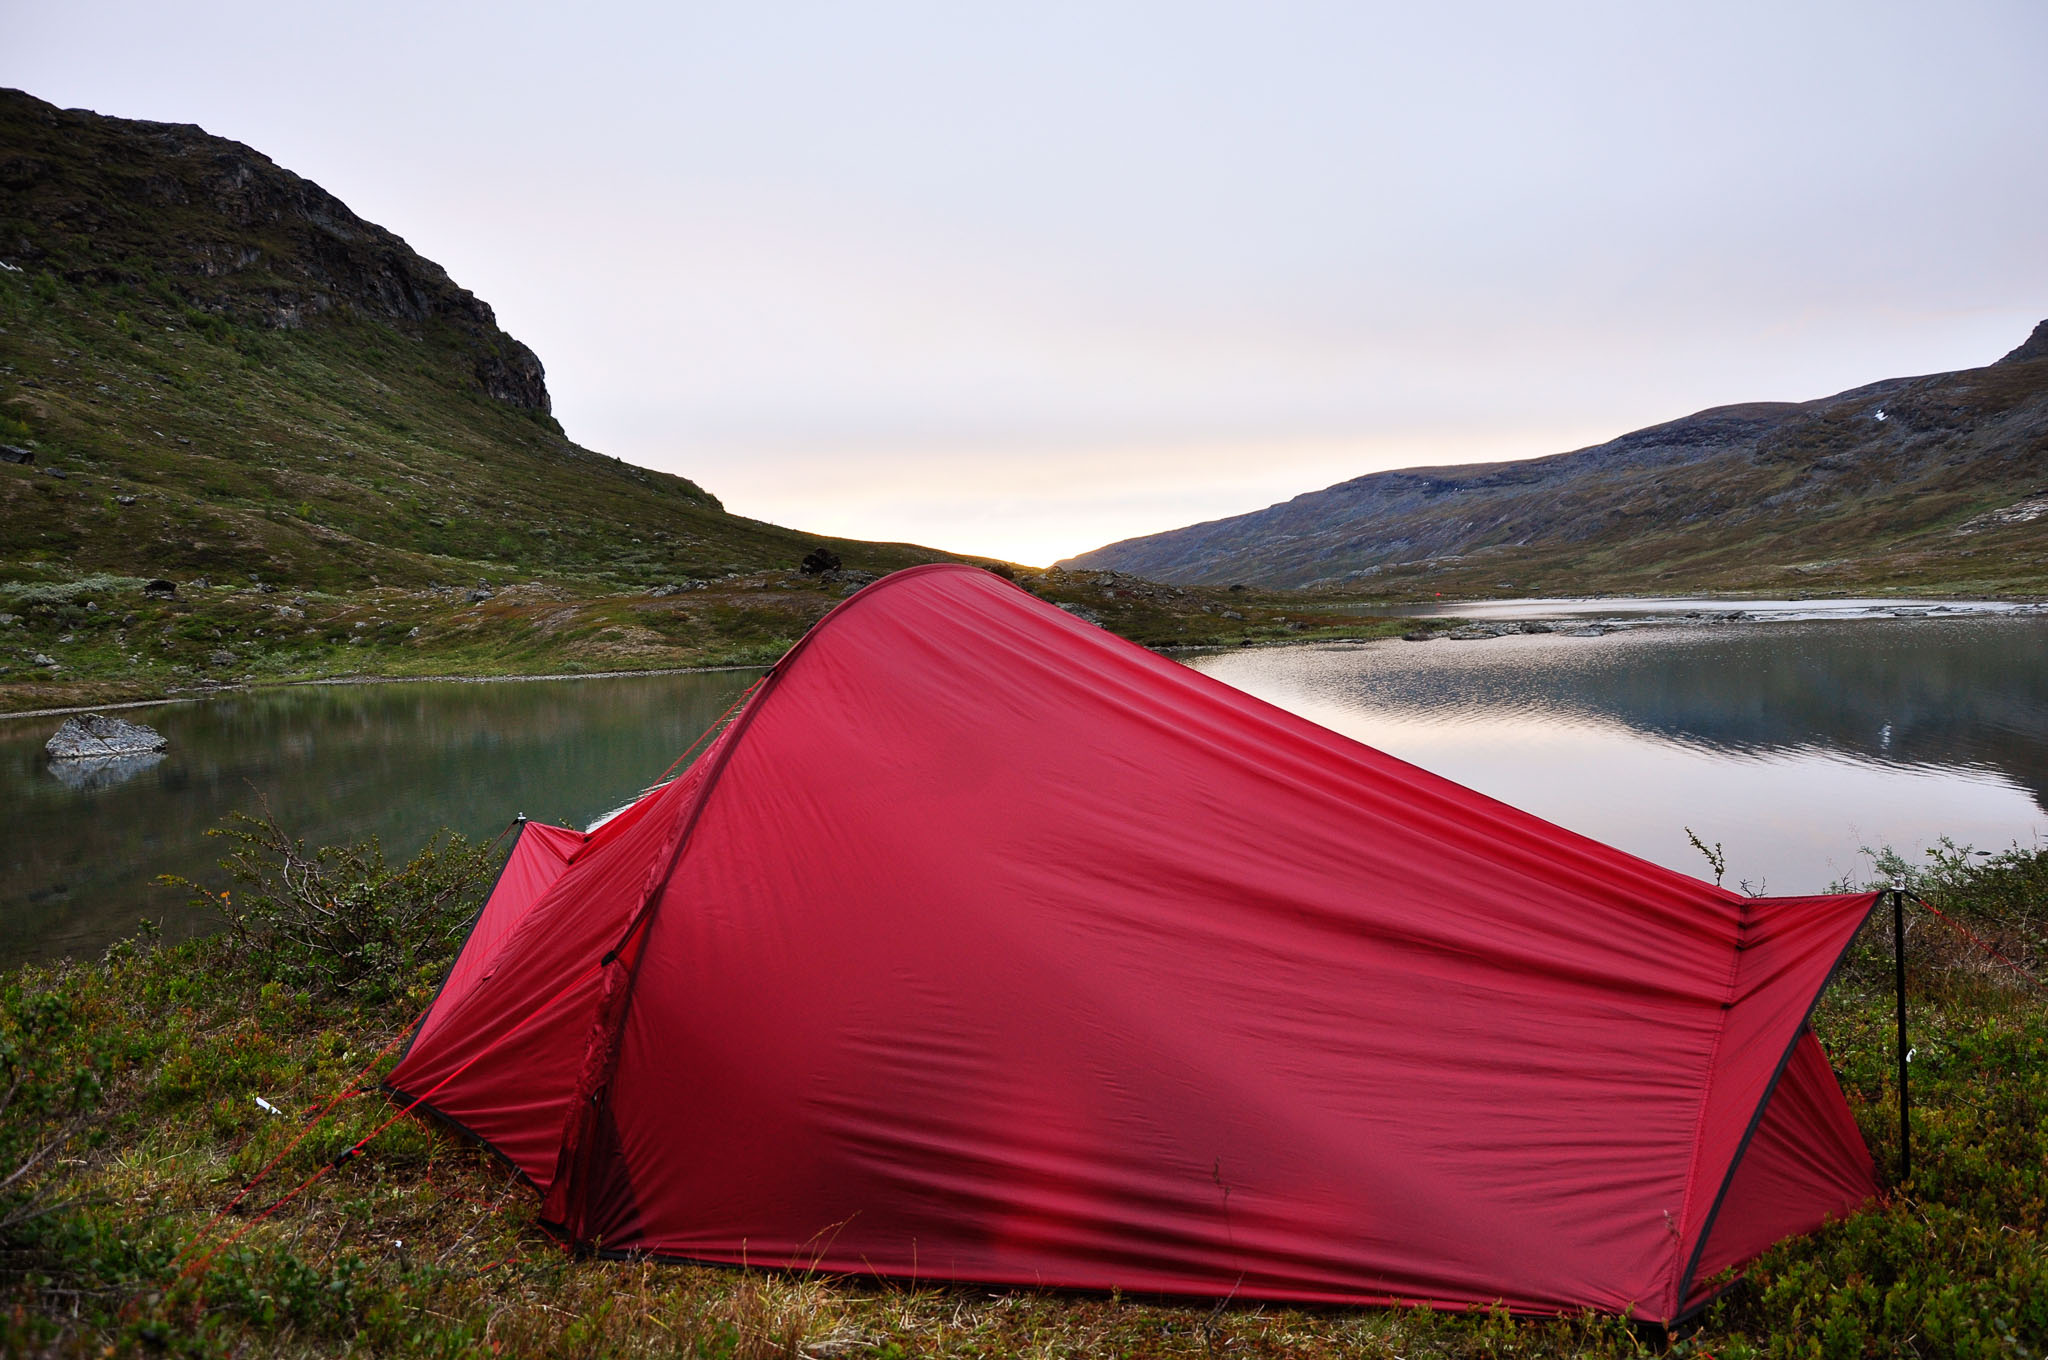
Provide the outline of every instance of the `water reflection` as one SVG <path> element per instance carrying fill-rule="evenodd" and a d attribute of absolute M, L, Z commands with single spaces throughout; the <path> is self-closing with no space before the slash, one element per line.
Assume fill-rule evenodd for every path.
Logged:
<path fill-rule="evenodd" d="M 1704 866 L 1683 836 L 1686 825 L 1726 845 L 1732 875 L 1783 892 L 1816 891 L 1859 865 L 1859 845 L 1921 846 L 1944 834 L 1988 848 L 2035 839 L 2048 824 L 2048 621 L 2036 616 L 1939 620 L 1740 624 L 1618 632 L 1594 639 L 1525 634 L 1484 641 L 1255 649 L 1201 658 L 1199 668 L 1340 731 L 1574 829 L 1690 873 Z M 79 771 L 69 783 L 42 758 L 55 719 L 0 720 L 0 962 L 97 951 L 148 915 L 176 936 L 206 926 L 157 875 L 209 876 L 221 848 L 203 835 L 226 811 L 267 801 L 282 823 L 315 844 L 374 833 L 403 855 L 442 825 L 489 837 L 515 812 L 579 827 L 630 798 L 722 713 L 752 673 L 486 685 L 447 683 L 289 689 L 143 711 L 171 743 L 164 757 L 117 780 Z"/>
<path fill-rule="evenodd" d="M 74 791 L 85 792 L 112 787 L 152 769 L 164 760 L 163 752 L 148 752 L 131 755 L 52 761 L 46 766 L 49 776 Z"/>
<path fill-rule="evenodd" d="M 1219 678 L 1389 752 L 1567 826 L 1689 873 L 1704 867 L 1683 836 L 1688 824 L 1727 847 L 1731 873 L 1783 892 L 1817 891 L 1861 864 L 1857 848 L 1886 841 L 1906 850 L 1945 834 L 1989 848 L 2034 841 L 2048 820 L 2048 619 L 2014 617 L 1756 624 L 1646 630 L 1589 638 L 1512 636 L 1491 640 L 1273 649 L 1219 655 L 1194 663 Z"/>
<path fill-rule="evenodd" d="M 1502 599 L 1390 607 L 1383 612 L 1401 616 L 1459 618 L 1468 620 L 1686 618 L 1740 617 L 1786 621 L 1811 621 L 1856 618 L 1917 618 L 1956 615 L 2041 615 L 2043 606 L 2006 601 L 1878 597 L 1832 598 L 1759 598 L 1619 596 Z"/>
<path fill-rule="evenodd" d="M 181 894 L 155 882 L 161 873 L 208 878 L 222 848 L 203 834 L 229 810 L 267 803 L 283 825 L 315 844 L 375 833 L 393 854 L 408 854 L 443 824 L 476 836 L 493 836 L 515 813 L 581 826 L 652 781 L 754 679 L 751 672 L 624 679 L 494 684 L 432 683 L 294 688 L 149 709 L 130 715 L 164 733 L 170 749 L 153 764 L 112 777 L 49 765 L 41 748 L 58 719 L 0 720 L 0 963 L 98 950 L 146 917 L 161 917 L 173 938 L 211 924 L 191 915 Z"/>

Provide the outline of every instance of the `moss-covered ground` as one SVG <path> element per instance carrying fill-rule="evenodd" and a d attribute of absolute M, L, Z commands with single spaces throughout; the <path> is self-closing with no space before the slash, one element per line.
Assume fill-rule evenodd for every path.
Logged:
<path fill-rule="evenodd" d="M 1905 870 L 1949 920 L 1913 908 L 1909 949 L 1913 1027 L 1913 1179 L 1898 1185 L 1889 921 L 1873 923 L 1815 1017 L 1887 1184 L 1883 1200 L 1855 1218 L 1771 1250 L 1692 1327 L 1671 1336 L 1602 1316 L 1526 1320 L 1493 1313 L 1297 1308 L 881 1282 L 804 1274 L 578 1260 L 535 1227 L 535 1197 L 491 1158 L 426 1122 L 400 1117 L 359 1155 L 260 1222 L 255 1212 L 393 1116 L 376 1095 L 345 1100 L 228 1215 L 220 1214 L 333 1094 L 364 1083 L 431 994 L 493 865 L 490 848 L 443 843 L 396 869 L 359 850 L 307 856 L 261 826 L 238 849 L 239 874 L 195 889 L 217 897 L 233 921 L 220 935 L 175 947 L 118 945 L 103 960 L 19 969 L 0 988 L 0 1178 L 0 1223 L 0 1351 L 10 1355 L 1072 1355 L 2005 1357 L 2048 1352 L 2048 938 L 2048 853 L 1943 854 Z M 325 897 L 353 904 L 346 921 L 309 936 L 291 884 L 316 881 Z M 180 1273 L 217 1247 L 205 1270 Z"/>

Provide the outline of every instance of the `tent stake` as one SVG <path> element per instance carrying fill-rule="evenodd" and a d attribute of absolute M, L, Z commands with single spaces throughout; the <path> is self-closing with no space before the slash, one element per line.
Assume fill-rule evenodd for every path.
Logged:
<path fill-rule="evenodd" d="M 1893 889 L 1897 1056 L 1900 1132 L 1900 1165 L 1899 1180 L 1902 1185 L 1910 1179 L 1911 1164 L 1910 1155 L 1908 1076 L 1909 1049 L 1907 1043 L 1904 903 L 1906 894 L 1902 889 Z"/>

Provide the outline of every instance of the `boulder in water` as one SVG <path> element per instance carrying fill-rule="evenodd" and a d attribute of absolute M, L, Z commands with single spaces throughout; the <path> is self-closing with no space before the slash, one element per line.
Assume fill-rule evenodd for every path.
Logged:
<path fill-rule="evenodd" d="M 52 761 L 107 760 L 145 755 L 162 751 L 167 745 L 166 739 L 152 728 L 94 712 L 81 717 L 67 719 L 45 745 L 46 754 Z"/>

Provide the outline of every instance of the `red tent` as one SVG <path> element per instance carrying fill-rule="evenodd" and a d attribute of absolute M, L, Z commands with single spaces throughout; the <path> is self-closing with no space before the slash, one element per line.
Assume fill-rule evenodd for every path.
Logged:
<path fill-rule="evenodd" d="M 1701 1304 L 1719 1276 L 1779 1239 L 1849 1213 L 1874 1193 L 1873 1165 L 1806 1017 L 1875 895 L 1747 899 L 1610 849 L 1341 737 L 1093 627 L 980 570 L 940 564 L 897 573 L 842 604 L 786 656 L 691 769 L 589 834 L 529 824 L 442 991 L 388 1085 L 501 1152 L 545 1195 L 544 1219 L 598 1251 L 947 1280 L 1313 1301 L 1612 1310 L 1668 1321 Z"/>

